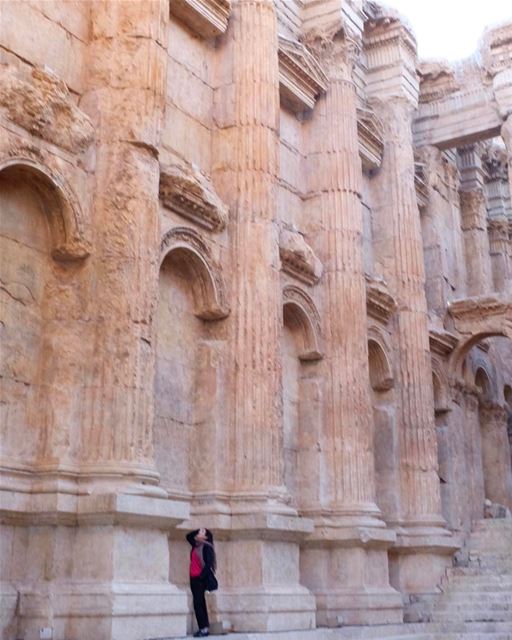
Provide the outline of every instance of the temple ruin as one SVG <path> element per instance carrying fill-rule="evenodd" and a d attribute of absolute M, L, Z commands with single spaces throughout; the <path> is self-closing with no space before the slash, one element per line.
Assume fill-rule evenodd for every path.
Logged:
<path fill-rule="evenodd" d="M 220 589 L 208 601 L 216 630 L 237 633 L 295 631 L 284 639 L 311 640 L 395 637 L 405 625 L 420 638 L 512 638 L 512 21 L 485 30 L 475 56 L 458 64 L 418 60 L 415 35 L 396 11 L 367 0 L 4 0 L 0 5 L 0 191 L 1 469 L 0 632 L 2 640 L 137 640 L 183 637 L 191 628 L 185 531 L 207 525 L 215 533 Z"/>

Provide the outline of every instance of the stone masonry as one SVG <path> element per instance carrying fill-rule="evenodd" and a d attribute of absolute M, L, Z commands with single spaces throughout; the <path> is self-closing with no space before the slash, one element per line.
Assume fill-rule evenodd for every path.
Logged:
<path fill-rule="evenodd" d="M 422 640 L 511 639 L 512 457 L 512 21 L 484 30 L 477 55 L 456 65 L 418 59 L 415 35 L 400 14 L 370 0 L 5 0 L 0 3 L 0 634 L 1 640 L 141 640 L 183 637 L 194 629 L 188 591 L 186 530 L 203 525 L 214 530 L 220 589 L 208 597 L 213 627 L 246 638 L 306 640 L 401 637 Z"/>

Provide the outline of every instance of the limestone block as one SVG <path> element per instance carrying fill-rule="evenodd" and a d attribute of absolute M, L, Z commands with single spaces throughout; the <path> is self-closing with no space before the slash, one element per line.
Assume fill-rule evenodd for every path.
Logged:
<path fill-rule="evenodd" d="M 35 66 L 44 64 L 47 69 L 54 73 L 73 91 L 80 94 L 84 91 L 85 77 L 86 42 L 74 36 L 64 27 L 52 18 L 47 17 L 34 3 L 24 2 L 4 2 L 2 6 L 2 23 L 0 32 L 3 48 L 14 53 L 18 59 L 26 60 L 31 64 Z"/>
<path fill-rule="evenodd" d="M 30 76 L 21 73 L 9 66 L 1 66 L 0 71 L 0 107 L 7 117 L 30 133 L 73 152 L 84 152 L 93 140 L 94 130 L 90 120 L 73 102 L 66 84 L 51 72 L 37 67 L 32 70 Z"/>

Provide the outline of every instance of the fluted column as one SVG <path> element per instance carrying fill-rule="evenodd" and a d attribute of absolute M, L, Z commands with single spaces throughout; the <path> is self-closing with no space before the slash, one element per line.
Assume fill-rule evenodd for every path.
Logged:
<path fill-rule="evenodd" d="M 459 149 L 458 159 L 461 176 L 460 200 L 461 214 L 461 223 L 464 239 L 467 278 L 466 282 L 468 295 L 473 296 L 487 294 L 493 290 L 492 276 L 489 252 L 489 240 L 487 232 L 487 218 L 486 199 L 484 189 L 483 172 L 480 158 L 474 145 Z"/>
<path fill-rule="evenodd" d="M 487 224 L 491 258 L 493 281 L 494 285 L 493 290 L 499 293 L 503 293 L 508 294 L 512 293 L 512 264 L 510 263 L 509 246 L 509 222 L 505 216 L 498 217 L 489 219 Z"/>
<path fill-rule="evenodd" d="M 230 206 L 232 222 L 229 231 L 232 270 L 231 279 L 232 310 L 229 320 L 229 339 L 231 379 L 231 396 L 229 412 L 229 458 L 228 471 L 231 475 L 231 488 L 249 500 L 265 500 L 271 496 L 280 500 L 284 498 L 282 436 L 280 336 L 282 322 L 277 223 L 277 183 L 279 168 L 279 92 L 276 9 L 272 0 L 239 0 L 233 3 L 224 61 L 229 61 L 230 76 L 218 91 L 218 120 L 220 127 L 216 135 L 214 175 L 218 189 Z"/>
<path fill-rule="evenodd" d="M 507 428 L 507 411 L 500 405 L 489 403 L 481 403 L 479 410 L 480 429 L 481 427 L 483 477 L 484 481 L 485 497 L 496 503 L 512 508 L 512 482 L 511 459 Z"/>
<path fill-rule="evenodd" d="M 374 206 L 374 237 L 376 262 L 397 300 L 398 306 L 395 331 L 397 419 L 399 434 L 401 521 L 405 530 L 442 525 L 439 480 L 437 470 L 437 449 L 433 397 L 421 225 L 414 184 L 414 160 L 411 124 L 418 97 L 418 80 L 415 74 L 416 45 L 412 35 L 405 25 L 394 17 L 369 24 L 365 36 L 368 65 L 368 96 L 383 124 L 385 145 L 381 169 L 373 179 L 371 187 Z"/>
<path fill-rule="evenodd" d="M 424 267 L 420 221 L 414 185 L 414 162 L 412 144 L 411 123 L 414 105 L 403 97 L 384 101 L 374 101 L 374 105 L 384 124 L 385 148 L 381 170 L 375 178 L 375 234 L 377 251 L 384 273 L 398 302 L 396 341 L 398 414 L 400 450 L 401 500 L 403 524 L 418 525 L 441 525 L 439 482 L 437 471 L 437 448 L 434 418 L 431 366 L 429 349 Z"/>
<path fill-rule="evenodd" d="M 510 201 L 509 206 L 512 210 L 512 115 L 509 115 L 503 124 L 501 128 L 501 136 L 505 144 L 506 149 L 507 153 L 508 169 L 508 177 L 509 193 Z"/>
<path fill-rule="evenodd" d="M 81 451 L 84 469 L 100 474 L 130 475 L 150 479 L 155 477 L 152 460 L 152 418 L 154 357 L 151 324 L 157 294 L 159 247 L 159 173 L 158 148 L 164 103 L 166 51 L 164 47 L 168 4 L 165 0 L 118 2 L 97 0 L 92 13 L 88 79 L 88 89 L 83 99 L 84 106 L 94 119 L 96 128 L 96 157 L 93 207 L 96 233 L 94 255 L 95 345 L 90 377 L 87 382 L 81 439 Z"/>
<path fill-rule="evenodd" d="M 325 354 L 324 361 L 325 380 L 324 431 L 323 436 L 327 482 L 321 504 L 337 517 L 347 513 L 354 519 L 376 515 L 373 455 L 373 423 L 369 390 L 366 307 L 366 288 L 363 263 L 363 215 L 361 199 L 362 171 L 358 148 L 356 96 L 352 73 L 358 50 L 356 42 L 327 35 L 311 34 L 307 42 L 321 63 L 329 78 L 329 85 L 325 97 L 318 103 L 309 132 L 310 139 L 308 196 L 307 207 L 319 224 L 315 240 L 321 253 L 324 268 L 322 284 L 324 295 Z"/>

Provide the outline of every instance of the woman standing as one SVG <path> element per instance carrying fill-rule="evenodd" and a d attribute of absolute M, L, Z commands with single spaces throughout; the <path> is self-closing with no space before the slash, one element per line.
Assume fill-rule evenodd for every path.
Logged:
<path fill-rule="evenodd" d="M 216 562 L 213 541 L 213 536 L 210 530 L 203 528 L 191 532 L 186 535 L 186 539 L 192 547 L 190 555 L 190 585 L 193 598 L 193 605 L 199 630 L 194 635 L 194 637 L 205 637 L 209 635 L 209 622 L 205 596 L 205 591 L 212 591 L 216 589 L 218 585 L 214 574 Z"/>

